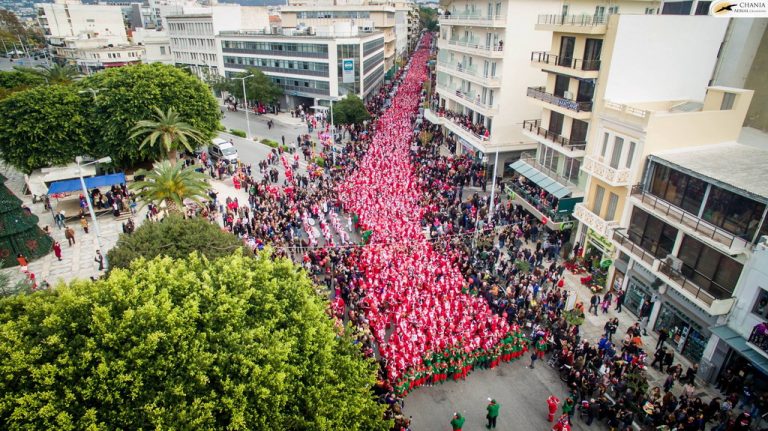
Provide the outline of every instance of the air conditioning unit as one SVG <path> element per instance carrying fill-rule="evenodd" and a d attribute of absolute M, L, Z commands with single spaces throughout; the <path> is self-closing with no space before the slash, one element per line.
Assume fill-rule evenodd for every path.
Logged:
<path fill-rule="evenodd" d="M 668 255 L 666 258 L 666 262 L 667 264 L 673 271 L 680 272 L 682 268 L 682 264 L 683 264 L 682 260 L 677 257 L 672 255 Z"/>
<path fill-rule="evenodd" d="M 569 91 L 565 91 L 564 94 L 564 98 L 567 99 L 572 100 L 574 99 L 573 94 L 573 93 Z"/>

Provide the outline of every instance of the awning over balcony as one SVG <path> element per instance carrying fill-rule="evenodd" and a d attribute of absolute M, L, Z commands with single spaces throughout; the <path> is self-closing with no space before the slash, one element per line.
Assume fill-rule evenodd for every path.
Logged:
<path fill-rule="evenodd" d="M 572 192 L 567 188 L 532 166 L 523 160 L 518 160 L 510 165 L 510 167 L 520 174 L 528 179 L 559 199 L 569 195 Z"/>
<path fill-rule="evenodd" d="M 730 328 L 726 326 L 718 326 L 710 328 L 711 332 L 727 343 L 730 347 L 736 351 L 764 374 L 768 375 L 768 358 L 767 358 L 747 345 L 747 340 Z"/>

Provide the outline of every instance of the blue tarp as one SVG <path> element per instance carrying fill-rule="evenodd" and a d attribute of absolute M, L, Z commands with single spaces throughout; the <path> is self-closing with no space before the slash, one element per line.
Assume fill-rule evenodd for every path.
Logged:
<path fill-rule="evenodd" d="M 93 177 L 84 178 L 87 189 L 97 188 L 119 184 L 122 184 L 126 182 L 124 173 L 118 173 L 114 174 L 104 175 Z M 82 191 L 81 183 L 79 178 L 59 181 L 51 183 L 48 189 L 48 195 L 53 194 L 77 191 Z"/>

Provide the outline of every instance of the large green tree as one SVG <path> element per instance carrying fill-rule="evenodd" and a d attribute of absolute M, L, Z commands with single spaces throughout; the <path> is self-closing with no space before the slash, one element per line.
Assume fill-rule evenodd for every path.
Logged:
<path fill-rule="evenodd" d="M 156 114 L 155 107 L 166 113 L 172 107 L 185 122 L 205 136 L 212 137 L 217 131 L 221 115 L 220 109 L 209 88 L 198 78 L 172 66 L 155 63 L 112 68 L 95 74 L 78 82 L 78 86 L 84 89 L 93 89 L 98 91 L 97 95 L 91 99 L 94 109 L 93 123 L 99 128 L 99 138 L 96 152 L 100 155 L 110 155 L 119 165 L 129 165 L 139 162 L 158 159 L 160 149 L 147 146 L 141 147 L 141 137 L 131 137 L 131 129 L 140 121 L 152 118 Z"/>
<path fill-rule="evenodd" d="M 42 76 L 29 69 L 17 69 L 10 71 L 0 71 L 0 101 L 15 92 L 22 91 L 34 87 L 47 84 L 45 80 Z"/>
<path fill-rule="evenodd" d="M 437 10 L 429 7 L 421 6 L 419 8 L 419 14 L 420 26 L 426 29 L 431 32 L 439 30 L 438 29 L 439 22 L 438 24 Z"/>
<path fill-rule="evenodd" d="M 108 252 L 108 258 L 111 268 L 128 268 L 133 260 L 143 257 L 149 259 L 159 256 L 168 256 L 174 258 L 184 258 L 196 250 L 209 259 L 213 259 L 231 255 L 236 249 L 243 249 L 246 255 L 250 255 L 250 251 L 245 248 L 243 242 L 234 235 L 223 231 L 218 225 L 213 224 L 202 218 L 184 218 L 178 215 L 171 215 L 166 217 L 160 222 L 145 222 L 131 234 L 122 234 L 119 239 L 117 245 Z"/>
<path fill-rule="evenodd" d="M 353 94 L 348 94 L 346 97 L 333 104 L 333 116 L 334 124 L 360 124 L 371 119 L 371 115 L 367 110 L 362 100 L 357 96 Z"/>
<path fill-rule="evenodd" d="M 72 83 L 82 75 L 75 66 L 69 65 L 61 65 L 54 63 L 51 65 L 38 65 L 35 67 L 18 67 L 15 69 L 38 75 L 48 84 L 68 84 Z"/>
<path fill-rule="evenodd" d="M 390 424 L 382 420 L 383 407 L 373 400 L 370 389 L 375 379 L 375 364 L 363 358 L 346 337 L 339 337 L 324 311 L 326 304 L 315 295 L 307 275 L 285 259 L 274 260 L 266 252 L 254 259 L 237 254 L 211 262 L 194 254 L 184 261 L 168 259 L 135 262 L 129 270 L 114 269 L 106 281 L 81 281 L 46 292 L 0 299 L 0 421 L 7 430 L 36 429 L 77 430 L 94 429 L 307 430 L 387 430 Z"/>
<path fill-rule="evenodd" d="M 79 93 L 76 87 L 53 85 L 37 87 L 14 93 L 0 101 L 0 152 L 0 158 L 26 173 L 38 168 L 54 165 L 70 163 L 79 155 L 92 154 L 93 132 L 99 127 L 90 120 L 91 114 L 85 95 Z"/>
<path fill-rule="evenodd" d="M 253 75 L 245 80 L 245 85 L 248 102 L 251 103 L 258 102 L 270 104 L 277 102 L 279 97 L 283 95 L 283 89 L 273 81 L 259 69 L 251 67 L 244 72 L 236 74 L 233 78 L 218 80 L 213 84 L 214 88 L 220 91 L 226 91 L 239 99 L 243 99 L 243 83 L 241 79 L 235 79 Z"/>

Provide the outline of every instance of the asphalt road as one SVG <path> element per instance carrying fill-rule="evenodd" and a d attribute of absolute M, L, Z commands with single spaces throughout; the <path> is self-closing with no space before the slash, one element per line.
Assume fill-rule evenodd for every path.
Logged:
<path fill-rule="evenodd" d="M 37 65 L 43 65 L 47 64 L 46 60 L 42 59 L 37 60 L 25 58 L 19 59 L 15 59 L 12 61 L 8 58 L 0 57 L 0 71 L 12 71 L 14 66 L 18 66 L 33 67 Z"/>
<path fill-rule="evenodd" d="M 249 115 L 251 134 L 256 140 L 249 140 L 233 136 L 227 133 L 223 133 L 219 136 L 227 140 L 232 139 L 238 152 L 240 160 L 246 164 L 256 165 L 259 161 L 264 160 L 271 150 L 271 148 L 257 141 L 266 137 L 281 144 L 283 135 L 287 146 L 295 142 L 298 135 L 306 133 L 306 127 L 282 123 L 279 119 L 274 121 L 274 127 L 270 130 L 267 125 L 268 117 L 253 115 Z M 222 124 L 229 129 L 236 129 L 246 131 L 247 127 L 245 115 L 242 111 L 238 112 L 225 112 Z M 290 114 L 281 114 L 277 117 L 284 116 L 290 119 Z"/>

